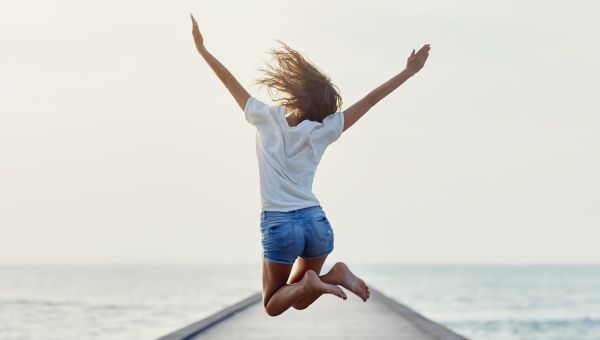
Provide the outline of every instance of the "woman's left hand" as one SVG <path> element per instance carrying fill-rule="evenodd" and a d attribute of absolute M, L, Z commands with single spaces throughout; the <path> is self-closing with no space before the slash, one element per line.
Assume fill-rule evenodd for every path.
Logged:
<path fill-rule="evenodd" d="M 192 32 L 197 50 L 200 52 L 204 49 L 204 42 L 203 37 L 199 30 L 198 25 L 192 14 L 190 14 L 192 21 L 193 26 L 192 27 Z"/>

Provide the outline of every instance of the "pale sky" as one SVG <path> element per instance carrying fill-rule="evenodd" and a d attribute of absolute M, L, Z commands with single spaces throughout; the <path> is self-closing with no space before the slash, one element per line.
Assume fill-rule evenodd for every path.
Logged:
<path fill-rule="evenodd" d="M 270 103 L 267 91 L 251 85 L 270 56 L 266 53 L 280 39 L 302 52 L 329 75 L 344 97 L 344 109 L 402 70 L 410 50 L 429 42 L 432 48 L 426 68 L 378 104 L 327 149 L 314 180 L 314 190 L 335 230 L 335 249 L 330 259 L 352 262 L 474 262 L 479 263 L 600 262 L 600 106 L 597 101 L 600 72 L 599 4 L 594 1 L 459 1 L 409 2 L 387 1 L 95 1 L 61 0 L 53 1 L 4 2 L 0 9 L 0 263 L 161 263 L 260 262 L 260 202 L 254 127 L 247 123 L 240 108 L 194 48 L 189 13 L 196 15 L 207 47 L 255 97 Z"/>

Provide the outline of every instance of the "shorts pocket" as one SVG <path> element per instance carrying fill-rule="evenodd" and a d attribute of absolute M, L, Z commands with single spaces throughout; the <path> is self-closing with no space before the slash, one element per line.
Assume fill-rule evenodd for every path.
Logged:
<path fill-rule="evenodd" d="M 324 214 L 316 214 L 318 215 L 311 216 L 309 220 L 315 231 L 316 237 L 319 241 L 323 241 L 323 242 L 332 240 L 334 236 L 333 230 L 329 221 Z"/>
<path fill-rule="evenodd" d="M 267 232 L 272 246 L 276 248 L 284 248 L 289 246 L 293 244 L 295 240 L 293 225 L 288 221 L 275 221 L 267 224 Z"/>

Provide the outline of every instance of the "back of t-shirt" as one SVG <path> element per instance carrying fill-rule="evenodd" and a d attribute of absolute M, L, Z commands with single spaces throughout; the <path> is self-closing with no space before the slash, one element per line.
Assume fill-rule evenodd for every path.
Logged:
<path fill-rule="evenodd" d="M 289 126 L 285 117 L 287 111 L 285 107 L 279 106 L 270 106 L 254 97 L 250 97 L 244 111 L 246 120 L 257 128 L 256 139 L 256 150 L 259 168 L 262 210 L 273 211 L 288 211 L 321 204 L 312 192 L 312 185 L 315 171 L 326 148 L 338 139 L 343 131 L 344 119 L 343 111 L 337 112 L 329 115 L 323 119 L 323 123 L 305 120 L 296 126 Z"/>

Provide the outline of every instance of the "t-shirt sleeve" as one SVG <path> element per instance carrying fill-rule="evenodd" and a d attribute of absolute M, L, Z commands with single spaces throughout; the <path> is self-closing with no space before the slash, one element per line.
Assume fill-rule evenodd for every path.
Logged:
<path fill-rule="evenodd" d="M 320 142 L 326 145 L 326 146 L 336 141 L 341 135 L 343 131 L 344 123 L 344 112 L 340 111 L 329 115 L 323 119 L 323 124 L 317 136 Z"/>
<path fill-rule="evenodd" d="M 259 124 L 268 120 L 270 115 L 270 107 L 265 103 L 252 96 L 250 96 L 246 104 L 244 111 L 245 117 L 247 121 L 251 124 L 255 126 Z"/>

